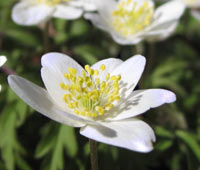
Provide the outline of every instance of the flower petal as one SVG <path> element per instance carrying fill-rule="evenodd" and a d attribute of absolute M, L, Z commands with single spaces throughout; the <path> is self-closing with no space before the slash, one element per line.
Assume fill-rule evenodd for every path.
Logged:
<path fill-rule="evenodd" d="M 166 103 L 171 103 L 175 101 L 176 99 L 176 95 L 172 92 L 167 90 L 161 89 L 150 89 L 146 90 L 137 90 L 131 93 L 127 99 L 127 100 L 119 104 L 119 109 L 118 107 L 114 108 L 112 116 L 114 116 L 109 120 L 119 120 L 137 116 L 140 114 L 145 112 L 151 108 L 154 108 Z"/>
<path fill-rule="evenodd" d="M 14 7 L 12 11 L 12 19 L 17 23 L 21 25 L 36 25 L 44 22 L 48 20 L 52 15 L 54 11 L 54 8 L 47 5 L 41 4 L 36 4 L 38 3 L 32 4 L 29 3 L 31 2 L 22 1 L 18 3 L 14 6 Z"/>
<path fill-rule="evenodd" d="M 60 86 L 60 83 L 64 83 L 64 84 L 68 83 L 67 79 L 64 76 L 65 73 L 68 73 L 68 68 L 71 67 L 75 68 L 77 71 L 77 75 L 81 75 L 82 73 L 83 68 L 74 60 L 70 57 L 66 55 L 59 53 L 48 53 L 44 55 L 43 54 L 41 61 L 43 68 L 42 66 L 41 73 L 42 79 L 44 83 L 46 88 L 47 88 L 48 92 L 54 101 L 58 106 L 62 107 L 62 109 L 68 112 L 70 112 L 71 111 L 67 110 L 66 104 L 63 101 L 63 97 L 65 93 L 66 92 L 62 90 Z"/>
<path fill-rule="evenodd" d="M 8 82 L 13 91 L 25 102 L 29 105 L 34 109 L 44 115 L 56 121 L 70 126 L 77 127 L 81 127 L 85 125 L 84 120 L 82 120 L 77 117 L 76 116 L 66 112 L 64 112 L 57 107 L 52 101 L 46 90 L 34 84 L 29 81 L 17 76 L 12 75 L 8 77 Z"/>
<path fill-rule="evenodd" d="M 61 76 L 58 76 L 57 72 L 55 72 L 47 67 L 42 67 L 41 72 L 41 76 L 47 90 L 49 94 L 54 102 L 55 103 L 65 111 L 71 113 L 72 111 L 68 109 L 67 105 L 66 104 L 63 99 L 64 95 L 65 95 L 65 91 L 60 87 L 60 83 L 62 83 L 62 82 L 66 84 L 66 79 L 64 78 L 64 74 L 61 78 Z"/>
<path fill-rule="evenodd" d="M 72 7 L 65 4 L 58 4 L 57 6 L 56 4 L 56 9 L 53 15 L 54 17 L 70 20 L 76 19 L 80 17 L 81 17 L 81 16 L 83 12 L 83 10 L 79 8 Z"/>
<path fill-rule="evenodd" d="M 145 32 L 144 32 L 142 36 L 149 41 L 155 41 L 162 40 L 170 36 L 175 30 L 178 24 L 178 21 L 174 20 L 172 21 L 166 22 L 162 24 L 156 26 L 150 30 L 148 30 Z"/>
<path fill-rule="evenodd" d="M 61 53 L 51 52 L 52 53 L 48 53 L 42 56 L 41 63 L 43 67 L 47 67 L 51 70 L 57 73 L 57 76 L 63 77 L 66 72 L 68 72 L 68 68 L 71 67 L 77 69 L 77 74 L 80 75 L 81 75 L 83 68 L 74 60 L 70 57 L 66 55 Z"/>
<path fill-rule="evenodd" d="M 103 19 L 99 14 L 93 13 L 85 13 L 84 16 L 84 18 L 91 21 L 93 25 L 100 29 L 105 30 L 103 31 L 107 31 L 109 32 L 110 30 L 108 24 L 107 25 L 106 20 Z"/>
<path fill-rule="evenodd" d="M 104 122 L 103 121 L 102 126 L 93 126 L 89 125 L 81 128 L 81 129 L 80 133 L 85 136 L 89 138 L 93 139 L 97 141 L 112 145 L 124 148 L 135 151 L 142 152 L 149 152 L 153 149 L 152 144 L 152 140 L 154 143 L 155 139 L 155 136 L 153 131 L 149 125 L 144 122 L 140 120 L 134 119 L 126 119 L 128 120 L 113 122 Z"/>
<path fill-rule="evenodd" d="M 104 80 L 106 75 L 108 74 L 106 73 L 111 73 L 114 69 L 122 63 L 123 63 L 123 61 L 119 59 L 113 58 L 108 58 L 110 59 L 105 59 L 98 62 L 91 66 L 92 69 L 96 70 L 100 70 L 100 67 L 102 64 L 105 65 L 106 69 L 99 75 L 100 79 L 100 80 Z"/>
<path fill-rule="evenodd" d="M 8 59 L 4 56 L 0 56 L 0 68 L 7 60 Z"/>
<path fill-rule="evenodd" d="M 135 35 L 128 37 L 123 37 L 118 34 L 118 33 L 113 30 L 109 30 L 111 35 L 112 35 L 112 37 L 114 40 L 115 41 L 119 44 L 124 45 L 131 45 L 136 44 L 143 40 L 142 36 L 139 36 Z"/>
<path fill-rule="evenodd" d="M 77 7 L 81 7 L 86 11 L 92 11 L 96 10 L 96 6 L 95 5 L 94 0 L 79 0 L 75 1 L 69 1 L 68 3 L 73 6 Z"/>
<path fill-rule="evenodd" d="M 94 25 L 101 29 L 105 31 L 109 31 L 109 30 L 111 27 L 111 22 L 109 22 L 113 19 L 112 18 L 111 14 L 113 9 L 117 4 L 118 3 L 114 1 L 116 0 L 94 0 L 94 2 L 98 12 L 98 14 L 90 13 L 86 13 L 84 16 L 85 18 L 90 20 Z"/>
<path fill-rule="evenodd" d="M 157 27 L 157 26 L 166 22 L 177 20 L 181 17 L 185 9 L 185 4 L 178 0 L 172 0 L 174 1 L 170 1 L 161 6 L 157 8 L 154 14 L 153 22 L 152 23 L 152 27 Z"/>
<path fill-rule="evenodd" d="M 117 4 L 118 3 L 114 0 L 94 0 L 94 2 L 100 15 L 105 19 L 108 17 L 110 18 L 111 17 L 111 13 L 116 6 Z"/>
<path fill-rule="evenodd" d="M 117 67 L 116 68 L 111 74 L 112 75 L 121 75 L 121 80 L 119 85 L 120 87 L 120 95 L 122 98 L 126 98 L 133 90 L 137 84 L 143 72 L 146 61 L 146 60 L 143 56 L 139 55 L 135 55 L 124 62 Z"/>

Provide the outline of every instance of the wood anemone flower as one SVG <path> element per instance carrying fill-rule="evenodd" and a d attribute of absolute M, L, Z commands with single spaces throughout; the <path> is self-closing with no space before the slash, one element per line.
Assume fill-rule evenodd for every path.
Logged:
<path fill-rule="evenodd" d="M 162 40 L 170 36 L 174 31 L 178 23 L 179 19 L 182 15 L 184 11 L 185 7 L 184 3 L 180 2 L 179 0 L 175 0 L 168 2 L 154 10 L 154 4 L 153 0 L 121 0 L 117 1 L 113 0 L 94 0 L 98 13 L 87 13 L 83 16 L 92 22 L 96 26 L 101 29 L 109 33 L 116 42 L 123 45 L 136 44 L 143 40 L 154 41 Z"/>
<path fill-rule="evenodd" d="M 83 12 L 83 11 L 88 9 L 90 11 L 95 9 L 94 5 L 88 2 L 90 0 L 21 0 L 13 7 L 12 12 L 12 17 L 13 21 L 20 25 L 28 25 L 26 26 L 33 25 L 37 25 L 45 22 L 51 18 L 54 17 L 63 19 L 72 20 L 76 19 L 82 16 Z"/>
<path fill-rule="evenodd" d="M 41 76 L 46 89 L 42 88 L 19 76 L 11 75 L 8 78 L 9 85 L 18 96 L 34 109 L 44 115 L 58 122 L 75 127 L 80 127 L 80 132 L 82 135 L 100 142 L 140 152 L 148 152 L 153 149 L 152 144 L 155 140 L 155 136 L 153 131 L 150 126 L 143 121 L 135 117 L 145 112 L 151 108 L 157 107 L 165 103 L 170 103 L 175 101 L 176 97 L 174 93 L 167 90 L 161 89 L 134 90 L 140 78 L 145 66 L 145 58 L 140 55 L 136 55 L 125 61 L 114 58 L 104 59 L 91 66 L 87 65 L 84 68 L 70 57 L 60 53 L 49 53 L 41 57 L 42 66 L 41 71 Z"/>

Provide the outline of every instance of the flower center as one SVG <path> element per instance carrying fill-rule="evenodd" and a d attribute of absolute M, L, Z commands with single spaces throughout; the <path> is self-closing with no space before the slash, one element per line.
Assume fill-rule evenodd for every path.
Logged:
<path fill-rule="evenodd" d="M 71 0 L 37 0 L 38 3 L 41 3 L 52 6 L 60 3 L 68 2 Z"/>
<path fill-rule="evenodd" d="M 121 0 L 123 1 L 119 2 L 116 8 L 112 13 L 113 19 L 112 24 L 115 30 L 123 36 L 125 37 L 133 35 L 137 33 L 143 29 L 150 24 L 154 11 L 154 6 L 147 0 L 141 1 L 137 1 L 133 2 L 133 0 Z"/>
<path fill-rule="evenodd" d="M 67 80 L 68 84 L 64 84 L 63 82 L 60 83 L 60 87 L 66 92 L 63 97 L 64 102 L 66 103 L 67 107 L 73 110 L 76 114 L 84 116 L 95 117 L 93 118 L 103 115 L 108 111 L 113 108 L 115 102 L 119 100 L 120 100 L 119 91 L 120 90 L 119 86 L 119 82 L 121 79 L 121 75 L 114 75 L 110 76 L 110 73 L 106 73 L 105 78 L 100 77 L 100 75 L 105 74 L 105 69 L 106 69 L 105 65 L 102 64 L 99 69 L 100 70 L 95 70 L 90 67 L 89 65 L 85 65 L 85 70 L 82 71 L 82 75 L 80 76 L 77 75 L 77 70 L 74 68 L 68 68 L 68 73 L 63 74 Z"/>

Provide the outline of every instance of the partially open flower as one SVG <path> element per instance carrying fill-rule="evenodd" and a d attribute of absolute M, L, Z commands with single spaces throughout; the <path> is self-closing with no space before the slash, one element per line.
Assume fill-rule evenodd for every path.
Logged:
<path fill-rule="evenodd" d="M 115 41 L 120 44 L 135 44 L 139 42 L 144 39 L 153 41 L 157 40 L 161 40 L 167 37 L 172 34 L 176 27 L 179 19 L 183 13 L 185 5 L 179 1 L 172 1 L 164 4 L 156 9 L 154 9 L 154 2 L 151 0 L 120 0 L 117 2 L 114 0 L 95 0 L 95 4 L 97 8 L 98 13 L 86 13 L 84 18 L 91 20 L 97 27 L 106 31 L 110 33 Z"/>
<path fill-rule="evenodd" d="M 46 88 L 44 89 L 20 77 L 12 75 L 7 78 L 10 86 L 20 98 L 21 98 L 28 104 L 37 111 L 54 120 L 67 125 L 75 127 L 81 127 L 80 133 L 85 136 L 101 142 L 121 147 L 140 152 L 148 152 L 152 150 L 152 141 L 155 141 L 155 136 L 153 130 L 144 121 L 134 118 L 137 116 L 152 108 L 157 107 L 165 103 L 170 103 L 176 100 L 175 94 L 167 90 L 160 89 L 138 90 L 133 91 L 138 82 L 141 75 L 144 69 L 145 63 L 145 58 L 139 54 L 123 62 L 122 60 L 113 58 L 102 60 L 91 66 L 86 65 L 83 69 L 78 63 L 68 56 L 58 53 L 48 53 L 42 57 L 42 63 L 41 76 Z"/>
<path fill-rule="evenodd" d="M 4 56 L 0 56 L 0 68 L 7 60 L 8 59 Z M 0 92 L 1 90 L 1 84 L 0 86 Z"/>
<path fill-rule="evenodd" d="M 64 19 L 71 20 L 79 18 L 82 14 L 83 12 L 83 8 L 87 9 L 88 8 L 93 8 L 87 2 L 85 3 L 86 0 L 21 0 L 20 2 L 15 5 L 12 11 L 12 17 L 14 21 L 18 24 L 23 25 L 36 25 L 44 22 L 48 20 L 52 17 L 55 17 Z"/>

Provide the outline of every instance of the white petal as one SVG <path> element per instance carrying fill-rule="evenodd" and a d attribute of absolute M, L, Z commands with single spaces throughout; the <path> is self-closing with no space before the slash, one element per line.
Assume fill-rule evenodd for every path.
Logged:
<path fill-rule="evenodd" d="M 81 7 L 86 11 L 93 11 L 97 9 L 95 5 L 94 0 L 77 0 L 75 1 L 69 1 L 68 3 L 73 6 L 77 7 Z"/>
<path fill-rule="evenodd" d="M 91 68 L 97 70 L 95 69 L 99 70 L 100 74 L 99 73 L 100 80 L 104 80 L 106 75 L 108 74 L 106 73 L 111 73 L 114 69 L 122 63 L 123 63 L 123 61 L 119 59 L 113 58 L 108 58 L 110 59 L 105 59 L 98 62 L 94 64 Z M 102 64 L 105 65 L 106 69 L 105 68 L 104 72 L 100 72 L 100 67 Z"/>
<path fill-rule="evenodd" d="M 109 25 L 106 21 L 108 20 L 104 20 L 99 14 L 93 13 L 86 13 L 85 15 L 84 13 L 84 18 L 91 21 L 93 25 L 100 29 L 101 29 L 108 32 L 110 31 L 109 26 Z"/>
<path fill-rule="evenodd" d="M 173 34 L 178 24 L 178 21 L 174 20 L 172 21 L 166 22 L 162 24 L 158 25 L 154 27 L 150 30 L 146 32 L 142 35 L 144 39 L 147 39 L 149 41 L 154 41 L 163 40 L 170 36 L 172 34 Z"/>
<path fill-rule="evenodd" d="M 97 141 L 112 145 L 124 148 L 135 151 L 142 152 L 149 152 L 153 149 L 152 145 L 152 141 L 155 141 L 155 136 L 153 131 L 149 125 L 142 121 L 134 119 L 128 119 L 128 120 L 113 122 L 102 123 L 102 126 L 90 126 L 82 127 L 80 133 L 85 136 L 89 138 L 93 139 Z"/>
<path fill-rule="evenodd" d="M 105 17 L 104 19 L 106 19 L 106 17 L 109 17 L 110 17 L 113 10 L 116 7 L 117 3 L 115 0 L 94 0 L 94 2 L 96 6 L 98 11 L 102 17 Z"/>
<path fill-rule="evenodd" d="M 17 23 L 23 25 L 36 25 L 44 22 L 48 20 L 52 15 L 54 11 L 54 8 L 47 5 L 41 4 L 31 4 L 25 1 L 20 1 L 22 2 L 17 3 L 14 7 L 12 11 L 12 19 Z"/>
<path fill-rule="evenodd" d="M 8 59 L 4 56 L 0 56 L 0 68 L 7 60 Z"/>
<path fill-rule="evenodd" d="M 8 82 L 13 91 L 25 102 L 29 105 L 34 109 L 44 115 L 56 121 L 70 126 L 79 127 L 85 125 L 84 121 L 83 121 L 74 115 L 70 114 L 71 113 L 64 112 L 57 107 L 52 101 L 46 90 L 32 83 L 31 82 L 20 77 L 12 75 L 8 77 Z"/>
<path fill-rule="evenodd" d="M 0 84 L 0 92 L 2 88 Z"/>
<path fill-rule="evenodd" d="M 191 12 L 192 16 L 196 18 L 196 19 L 200 21 L 200 10 L 196 9 L 192 9 Z"/>
<path fill-rule="evenodd" d="M 121 75 L 121 80 L 119 86 L 120 84 L 120 95 L 122 98 L 126 98 L 133 90 L 137 84 L 143 72 L 146 61 L 144 57 L 140 55 L 135 55 L 124 62 L 117 67 L 111 74 L 112 75 Z"/>
<path fill-rule="evenodd" d="M 77 74 L 80 75 L 83 69 L 77 62 L 70 57 L 60 53 L 50 53 L 43 55 L 41 60 L 42 62 L 42 66 L 41 73 L 42 79 L 50 95 L 56 104 L 60 106 L 64 110 L 68 112 L 72 112 L 68 109 L 67 110 L 66 104 L 63 100 L 63 97 L 65 93 L 65 91 L 60 87 L 60 83 L 68 83 L 65 77 L 64 76 L 65 73 L 68 73 L 68 68 L 71 67 L 77 69 Z"/>
<path fill-rule="evenodd" d="M 111 30 L 109 30 L 111 35 L 112 35 L 112 37 L 114 40 L 115 41 L 119 44 L 124 45 L 131 45 L 136 44 L 143 40 L 142 36 L 138 36 L 136 35 L 129 37 L 123 37 L 118 34 L 118 33 L 113 30 L 109 29 Z"/>
<path fill-rule="evenodd" d="M 177 0 L 172 0 L 174 1 L 170 1 L 161 6 L 157 8 L 154 14 L 153 22 L 152 23 L 152 27 L 162 24 L 166 22 L 177 20 L 181 17 L 185 9 L 185 7 L 184 3 L 181 2 Z"/>
<path fill-rule="evenodd" d="M 137 90 L 131 93 L 125 102 L 124 100 L 123 103 L 119 103 L 119 107 L 114 108 L 111 120 L 119 120 L 137 116 L 140 114 L 145 112 L 151 108 L 154 108 L 166 103 L 171 103 L 175 101 L 176 99 L 176 95 L 172 92 L 167 90 L 161 89 L 150 89 L 146 90 Z"/>
<path fill-rule="evenodd" d="M 57 105 L 67 112 L 71 113 L 72 112 L 67 106 L 63 99 L 63 98 L 66 93 L 66 91 L 65 91 L 60 87 L 60 83 L 65 83 L 66 85 L 66 78 L 65 80 L 64 75 L 60 76 L 59 76 L 57 72 L 55 72 L 47 67 L 42 67 L 41 72 L 41 76 L 47 90 L 52 99 L 56 105 Z"/>
<path fill-rule="evenodd" d="M 53 15 L 54 17 L 70 20 L 76 19 L 80 17 L 81 17 L 81 16 L 83 12 L 83 10 L 79 8 L 72 7 L 64 4 L 58 4 L 57 6 L 56 4 L 56 9 Z"/>
<path fill-rule="evenodd" d="M 43 67 L 47 67 L 58 74 L 56 75 L 59 76 L 63 77 L 66 72 L 68 72 L 68 68 L 71 67 L 77 69 L 77 74 L 80 75 L 81 75 L 83 68 L 74 60 L 70 57 L 66 55 L 61 53 L 51 52 L 52 53 L 48 53 L 42 56 L 41 62 Z"/>

